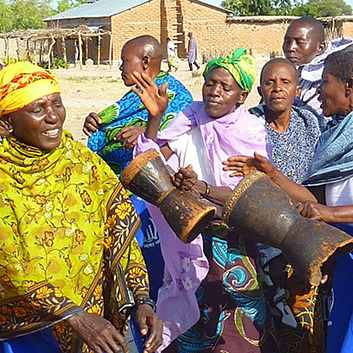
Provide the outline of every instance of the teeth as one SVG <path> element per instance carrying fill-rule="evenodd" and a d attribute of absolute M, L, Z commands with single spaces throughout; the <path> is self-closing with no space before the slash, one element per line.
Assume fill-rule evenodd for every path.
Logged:
<path fill-rule="evenodd" d="M 57 129 L 49 130 L 44 131 L 43 134 L 49 136 L 55 136 L 59 131 L 58 127 Z"/>

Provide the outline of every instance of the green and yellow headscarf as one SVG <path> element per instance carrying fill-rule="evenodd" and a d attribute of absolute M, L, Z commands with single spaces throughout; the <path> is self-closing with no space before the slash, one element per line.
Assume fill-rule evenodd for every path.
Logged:
<path fill-rule="evenodd" d="M 245 48 L 240 48 L 235 50 L 232 55 L 226 56 L 222 55 L 209 61 L 206 66 L 205 70 L 203 74 L 205 80 L 212 70 L 216 68 L 221 67 L 225 68 L 234 78 L 240 87 L 242 89 L 250 92 L 254 83 L 256 76 L 256 72 L 254 60 L 252 56 L 248 54 Z"/>
<path fill-rule="evenodd" d="M 57 79 L 54 74 L 29 62 L 20 62 L 8 66 L 0 71 L 0 116 L 16 111 L 36 100 L 44 96 L 54 93 L 60 93 Z"/>

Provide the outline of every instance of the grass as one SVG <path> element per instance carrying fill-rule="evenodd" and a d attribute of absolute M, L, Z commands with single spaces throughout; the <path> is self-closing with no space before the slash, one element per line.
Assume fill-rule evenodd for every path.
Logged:
<path fill-rule="evenodd" d="M 101 82 L 114 83 L 118 83 L 122 82 L 122 79 L 120 78 L 114 78 L 111 76 L 70 76 L 65 79 L 71 82 L 77 83 L 96 82 Z"/>

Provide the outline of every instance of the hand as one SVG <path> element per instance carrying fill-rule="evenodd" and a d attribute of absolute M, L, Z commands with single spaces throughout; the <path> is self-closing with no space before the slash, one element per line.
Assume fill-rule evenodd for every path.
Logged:
<path fill-rule="evenodd" d="M 125 127 L 120 129 L 120 130 L 117 134 L 114 139 L 117 140 L 121 139 L 120 140 L 121 144 L 124 145 L 125 150 L 132 150 L 135 146 L 137 143 L 138 137 L 145 132 L 145 127 L 132 125 L 132 126 Z"/>
<path fill-rule="evenodd" d="M 145 347 L 143 353 L 151 353 L 158 349 L 162 344 L 163 341 L 162 338 L 163 322 L 156 314 L 153 310 L 150 305 L 146 304 L 142 304 L 137 307 L 136 312 L 136 320 L 140 328 L 141 335 L 145 336 L 150 331 L 149 337 L 145 344 Z"/>
<path fill-rule="evenodd" d="M 257 170 L 254 164 L 254 158 L 252 157 L 242 156 L 239 156 L 235 157 L 231 157 L 226 161 L 222 162 L 222 164 L 228 166 L 223 168 L 224 171 L 231 171 L 235 170 L 236 172 L 230 174 L 230 177 L 240 176 L 244 176 L 252 172 Z"/>
<path fill-rule="evenodd" d="M 192 166 L 193 165 L 189 165 L 185 168 L 178 168 L 178 172 L 175 173 L 172 177 L 172 181 L 175 186 L 181 189 L 186 190 L 191 190 L 196 183 L 198 179 L 198 175 L 193 171 Z"/>
<path fill-rule="evenodd" d="M 129 351 L 128 346 L 124 338 L 110 322 L 98 315 L 85 312 L 81 312 L 68 318 L 67 321 L 73 328 L 87 345 L 96 353 L 121 353 L 122 351 L 127 353 Z"/>
<path fill-rule="evenodd" d="M 138 72 L 133 72 L 131 76 L 133 81 L 137 85 L 134 87 L 132 87 L 132 91 L 138 95 L 145 106 L 149 113 L 149 117 L 161 119 L 164 115 L 165 112 L 168 107 L 168 96 L 166 91 L 168 83 L 166 81 L 160 89 L 146 73 L 139 74 Z"/>
<path fill-rule="evenodd" d="M 255 151 L 254 157 L 241 156 L 233 157 L 228 158 L 228 160 L 223 162 L 224 165 L 228 165 L 222 169 L 226 171 L 236 170 L 235 173 L 230 174 L 230 177 L 239 176 L 244 176 L 254 171 L 258 170 L 264 173 L 271 178 L 272 178 L 276 171 L 276 169 L 267 158 L 262 156 Z"/>
<path fill-rule="evenodd" d="M 332 217 L 332 211 L 331 207 L 323 205 L 319 203 L 311 201 L 305 201 L 298 206 L 298 210 L 303 217 L 310 218 L 319 221 L 323 221 L 329 223 L 333 222 Z"/>
<path fill-rule="evenodd" d="M 95 132 L 98 131 L 99 125 L 103 124 L 102 123 L 102 121 L 98 114 L 91 112 L 85 119 L 83 130 L 84 133 L 89 137 L 91 137 L 91 132 Z"/>

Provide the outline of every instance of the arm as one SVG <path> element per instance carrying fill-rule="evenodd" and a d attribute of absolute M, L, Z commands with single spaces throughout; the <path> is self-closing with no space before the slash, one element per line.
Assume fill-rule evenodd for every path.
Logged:
<path fill-rule="evenodd" d="M 353 205 L 342 206 L 338 206 L 332 207 L 323 205 L 316 202 L 308 201 L 301 204 L 298 209 L 302 216 L 316 220 L 323 221 L 330 223 L 353 223 Z"/>
<path fill-rule="evenodd" d="M 222 163 L 227 166 L 222 169 L 229 171 L 237 171 L 233 173 L 232 172 L 231 176 L 244 176 L 249 173 L 255 170 L 258 170 L 265 173 L 270 179 L 284 190 L 290 197 L 296 201 L 301 202 L 309 200 L 316 202 L 317 201 L 315 197 L 309 190 L 302 186 L 293 182 L 286 177 L 276 168 L 272 165 L 268 159 L 262 156 L 255 152 L 253 157 L 245 157 L 243 156 L 231 157 L 226 161 Z"/>
<path fill-rule="evenodd" d="M 144 353 L 151 353 L 158 349 L 158 348 L 162 343 L 162 334 L 163 324 L 161 319 L 156 314 L 151 306 L 143 303 L 143 299 L 148 298 L 149 300 L 149 289 L 147 275 L 147 270 L 140 247 L 138 245 L 137 241 L 134 237 L 131 243 L 122 258 L 121 263 L 125 272 L 126 279 L 128 287 L 132 292 L 136 303 L 136 320 L 140 328 L 140 332 L 144 336 L 150 333 L 145 345 Z"/>
<path fill-rule="evenodd" d="M 172 179 L 173 184 L 178 187 L 186 190 L 190 190 L 192 188 L 198 192 L 201 196 L 218 205 L 222 206 L 228 198 L 233 191 L 228 187 L 220 187 L 216 186 L 208 185 L 205 181 L 199 180 L 197 174 L 193 170 L 190 164 L 187 168 L 179 168 L 178 172 L 176 172 Z"/>

